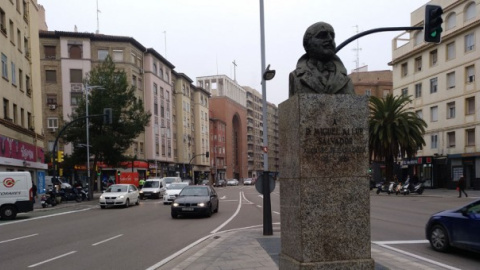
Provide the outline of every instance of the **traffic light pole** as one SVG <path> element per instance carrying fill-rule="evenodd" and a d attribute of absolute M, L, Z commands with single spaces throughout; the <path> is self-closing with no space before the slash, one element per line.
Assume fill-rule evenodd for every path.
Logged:
<path fill-rule="evenodd" d="M 66 129 L 66 128 L 70 126 L 74 123 L 81 120 L 90 118 L 91 117 L 106 116 L 103 114 L 98 114 L 96 115 L 92 115 L 79 117 L 73 120 L 62 128 L 57 135 L 53 146 L 52 153 L 54 154 L 53 161 L 53 179 L 55 179 L 57 175 L 57 167 L 56 160 L 57 162 L 58 152 L 57 147 L 58 141 L 61 136 Z M 90 193 L 92 189 L 89 186 L 89 192 Z M 89 194 L 89 195 L 92 199 L 91 195 L 93 194 Z M 88 144 L 87 147 L 89 147 Z"/>
<path fill-rule="evenodd" d="M 378 32 L 397 31 L 404 31 L 421 30 L 425 28 L 422 26 L 420 27 L 393 27 L 377 28 L 365 31 L 351 37 L 336 47 L 336 54 L 339 51 L 348 44 L 353 41 L 363 36 Z"/>

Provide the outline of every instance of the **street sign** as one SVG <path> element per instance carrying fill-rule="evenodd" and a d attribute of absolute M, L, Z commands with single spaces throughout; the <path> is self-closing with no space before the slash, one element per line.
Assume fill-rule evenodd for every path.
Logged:
<path fill-rule="evenodd" d="M 263 174 L 260 174 L 257 179 L 255 183 L 255 187 L 257 191 L 261 194 L 263 194 Z M 269 180 L 270 194 L 275 188 L 275 182 L 272 176 L 269 175 Z"/>

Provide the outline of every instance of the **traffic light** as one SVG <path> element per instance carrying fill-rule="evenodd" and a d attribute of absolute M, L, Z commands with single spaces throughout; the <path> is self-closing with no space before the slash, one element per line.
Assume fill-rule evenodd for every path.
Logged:
<path fill-rule="evenodd" d="M 62 151 L 58 151 L 57 154 L 57 162 L 60 163 L 64 161 L 64 152 Z"/>
<path fill-rule="evenodd" d="M 207 151 L 205 155 L 207 159 L 208 157 L 209 159 L 209 152 Z"/>
<path fill-rule="evenodd" d="M 117 175 L 120 176 L 121 175 L 121 171 L 117 171 Z"/>
<path fill-rule="evenodd" d="M 112 108 L 104 108 L 103 111 L 103 120 L 104 124 L 112 124 L 113 120 L 112 122 Z"/>
<path fill-rule="evenodd" d="M 443 20 L 440 16 L 443 14 L 443 10 L 440 6 L 432 5 L 426 5 L 425 11 L 424 30 L 424 42 L 440 43 L 441 37 L 442 27 L 441 27 Z"/>

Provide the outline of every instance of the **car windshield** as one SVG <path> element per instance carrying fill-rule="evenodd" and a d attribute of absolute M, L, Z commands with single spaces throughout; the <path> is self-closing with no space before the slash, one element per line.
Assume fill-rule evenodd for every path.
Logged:
<path fill-rule="evenodd" d="M 197 187 L 186 187 L 181 191 L 180 196 L 208 196 L 208 192 L 207 188 Z"/>
<path fill-rule="evenodd" d="M 175 190 L 182 189 L 186 186 L 188 185 L 182 184 L 175 184 L 175 183 L 170 185 L 166 188 L 169 190 Z"/>
<path fill-rule="evenodd" d="M 143 188 L 158 188 L 159 186 L 159 181 L 146 181 L 143 186 Z"/>
<path fill-rule="evenodd" d="M 127 186 L 115 185 L 113 185 L 109 187 L 106 191 L 107 192 L 126 192 L 127 190 Z"/>
<path fill-rule="evenodd" d="M 175 178 L 163 178 L 165 179 L 165 183 L 168 184 L 169 184 L 175 181 Z"/>

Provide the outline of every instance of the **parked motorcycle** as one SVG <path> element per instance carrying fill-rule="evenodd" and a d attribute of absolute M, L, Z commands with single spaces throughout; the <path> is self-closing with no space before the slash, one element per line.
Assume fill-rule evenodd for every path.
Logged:
<path fill-rule="evenodd" d="M 382 192 L 386 192 L 386 193 L 390 194 L 389 191 L 388 186 L 384 183 L 386 182 L 381 182 L 379 183 L 378 183 L 376 187 L 377 187 L 377 189 L 376 193 L 379 194 Z"/>
<path fill-rule="evenodd" d="M 407 195 L 411 193 L 416 193 L 420 195 L 423 193 L 424 189 L 424 184 L 423 182 L 419 182 L 416 184 L 410 183 L 406 183 L 402 188 L 402 193 L 403 195 Z"/>
<path fill-rule="evenodd" d="M 49 205 L 53 206 L 57 205 L 57 201 L 56 200 L 55 195 L 52 190 L 49 190 L 49 191 L 41 196 L 41 204 L 43 208 L 45 208 Z"/>
<path fill-rule="evenodd" d="M 72 201 L 81 202 L 82 200 L 82 196 L 75 188 L 73 189 L 61 189 L 59 193 L 62 201 Z"/>
<path fill-rule="evenodd" d="M 388 188 L 388 194 L 393 194 L 394 192 L 397 196 L 399 194 L 400 190 L 399 186 L 400 187 L 401 187 L 400 183 L 396 182 L 390 182 L 390 184 Z"/>

